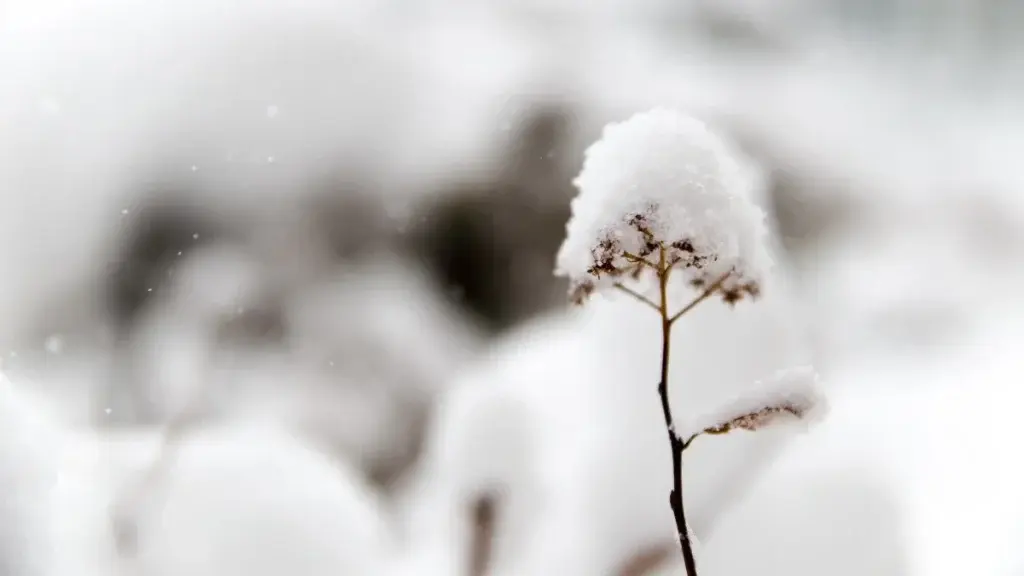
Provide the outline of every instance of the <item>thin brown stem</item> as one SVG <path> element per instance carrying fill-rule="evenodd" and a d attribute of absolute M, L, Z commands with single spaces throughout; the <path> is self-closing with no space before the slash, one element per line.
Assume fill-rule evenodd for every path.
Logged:
<path fill-rule="evenodd" d="M 650 307 L 656 311 L 660 312 L 660 307 L 649 299 L 644 296 L 620 283 L 617 283 L 613 286 L 620 291 L 625 293 L 644 304 Z"/>
<path fill-rule="evenodd" d="M 673 323 L 684 315 L 692 310 L 701 303 L 712 295 L 719 289 L 732 273 L 726 273 L 709 286 L 697 297 L 675 314 L 668 319 L 669 324 Z"/>
<path fill-rule="evenodd" d="M 655 272 L 660 273 L 660 267 L 656 264 L 645 258 L 628 252 L 622 252 L 625 259 L 631 262 L 636 264 L 640 264 L 648 267 L 655 271 Z"/>
<path fill-rule="evenodd" d="M 662 320 L 662 349 L 660 381 L 658 389 L 672 452 L 673 468 L 673 486 L 669 499 L 675 522 L 681 551 L 687 576 L 697 576 L 696 567 L 685 514 L 682 490 L 682 458 L 685 444 L 676 431 L 671 410 L 667 386 L 669 374 L 669 364 L 671 344 L 671 331 L 673 318 L 669 316 L 667 287 L 671 269 L 666 262 L 666 251 L 663 245 L 659 249 L 659 261 L 658 274 L 660 298 L 659 312 Z"/>

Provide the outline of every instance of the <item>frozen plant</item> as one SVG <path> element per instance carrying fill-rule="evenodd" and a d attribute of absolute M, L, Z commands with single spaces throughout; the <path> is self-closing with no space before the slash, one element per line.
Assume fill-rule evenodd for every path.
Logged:
<path fill-rule="evenodd" d="M 672 452 L 673 482 L 670 500 L 687 575 L 697 576 L 692 541 L 687 525 L 682 488 L 682 453 L 701 435 L 717 435 L 740 429 L 754 431 L 783 418 L 805 419 L 818 404 L 814 371 L 804 368 L 787 371 L 755 387 L 749 395 L 689 423 L 674 421 L 667 390 L 671 328 L 680 318 L 709 297 L 718 296 L 731 306 L 745 297 L 756 298 L 771 266 L 764 212 L 752 201 L 758 174 L 733 146 L 698 120 L 668 109 L 655 109 L 606 126 L 600 139 L 587 150 L 583 168 L 574 182 L 579 192 L 573 203 L 565 240 L 559 252 L 556 273 L 570 279 L 570 298 L 580 305 L 593 293 L 610 289 L 624 292 L 657 312 L 661 318 L 662 346 L 659 394 Z M 700 291 L 681 308 L 671 301 L 688 287 Z"/>

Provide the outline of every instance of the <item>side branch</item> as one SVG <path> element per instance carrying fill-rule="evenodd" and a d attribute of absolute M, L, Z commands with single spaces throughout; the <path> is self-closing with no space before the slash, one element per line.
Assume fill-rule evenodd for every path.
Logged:
<path fill-rule="evenodd" d="M 613 286 L 618 290 L 627 294 L 642 303 L 650 307 L 656 311 L 660 312 L 660 307 L 656 304 L 644 296 L 620 283 L 617 283 Z"/>
<path fill-rule="evenodd" d="M 667 320 L 671 324 L 693 309 L 716 292 L 723 284 L 732 273 L 726 273 L 705 289 L 699 296 L 694 299 L 682 309 Z"/>
<path fill-rule="evenodd" d="M 691 443 L 701 435 L 700 433 L 691 436 L 686 440 L 682 442 L 682 449 L 685 450 L 691 445 Z"/>
<path fill-rule="evenodd" d="M 646 266 L 650 268 L 657 273 L 661 275 L 661 267 L 643 257 L 627 252 L 623 252 L 624 258 L 629 262 Z"/>

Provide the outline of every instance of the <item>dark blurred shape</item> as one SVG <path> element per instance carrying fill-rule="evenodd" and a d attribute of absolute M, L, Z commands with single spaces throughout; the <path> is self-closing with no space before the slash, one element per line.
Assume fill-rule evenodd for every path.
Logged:
<path fill-rule="evenodd" d="M 217 326 L 217 342 L 230 342 L 235 345 L 245 345 L 256 346 L 270 342 L 277 343 L 284 339 L 287 327 L 280 308 L 276 302 L 269 302 L 265 305 L 257 308 L 247 308 L 242 312 L 231 317 L 225 318 Z"/>
<path fill-rule="evenodd" d="M 738 124 L 730 124 L 732 135 L 767 174 L 768 211 L 778 228 L 778 234 L 784 250 L 797 257 L 821 246 L 831 235 L 842 231 L 855 216 L 857 191 L 848 182 L 811 166 L 795 166 L 776 150 L 777 146 L 766 136 L 744 128 Z"/>
<path fill-rule="evenodd" d="M 450 295 L 458 299 L 492 331 L 501 331 L 558 303 L 564 295 L 562 283 L 553 277 L 555 256 L 563 238 L 572 194 L 570 172 L 577 163 L 571 156 L 570 133 L 572 126 L 569 112 L 559 106 L 539 110 L 527 119 L 516 137 L 510 159 L 492 182 L 463 184 L 443 197 L 409 235 L 412 247 L 438 276 Z"/>
<path fill-rule="evenodd" d="M 342 262 L 355 259 L 388 245 L 396 232 L 389 218 L 379 191 L 366 189 L 366 185 L 352 184 L 342 181 L 333 182 L 308 200 L 307 208 L 311 233 L 319 235 L 332 259 Z"/>
<path fill-rule="evenodd" d="M 782 52 L 790 48 L 788 39 L 777 30 L 772 29 L 766 22 L 759 21 L 751 14 L 735 6 L 714 1 L 702 0 L 694 3 L 693 21 L 687 23 L 687 31 L 691 36 L 695 33 L 727 50 L 734 51 L 744 50 L 761 55 Z"/>
<path fill-rule="evenodd" d="M 656 569 L 664 565 L 671 558 L 673 553 L 678 553 L 677 547 L 670 543 L 650 547 L 640 550 L 632 557 L 627 560 L 620 569 L 615 572 L 614 576 L 645 576 L 652 573 Z"/>
<path fill-rule="evenodd" d="M 409 469 L 418 459 L 422 452 L 425 440 L 425 434 L 432 411 L 431 398 L 418 397 L 405 390 L 397 390 L 389 394 L 389 400 L 402 417 L 400 424 L 401 432 L 400 437 L 404 440 L 388 454 L 379 454 L 367 460 L 367 476 L 373 484 L 385 490 L 390 490 L 395 487 Z"/>
<path fill-rule="evenodd" d="M 469 576 L 487 576 L 492 560 L 497 520 L 497 499 L 491 495 L 482 495 L 473 502 L 471 511 L 473 522 L 473 541 L 470 547 Z"/>
<path fill-rule="evenodd" d="M 105 301 L 116 347 L 113 368 L 94 403 L 94 420 L 102 426 L 136 425 L 153 419 L 155 410 L 147 399 L 135 356 L 133 339 L 136 326 L 153 298 L 167 282 L 173 266 L 185 254 L 219 235 L 220 229 L 200 209 L 170 199 L 176 197 L 168 192 L 152 195 L 131 212 L 127 233 L 114 249 L 114 268 L 106 280 Z"/>
<path fill-rule="evenodd" d="M 164 284 L 174 263 L 186 253 L 200 245 L 210 242 L 222 232 L 209 217 L 205 216 L 203 210 L 173 201 L 167 201 L 162 194 L 161 199 L 144 203 L 133 216 L 127 235 L 115 258 L 115 267 L 108 279 L 107 306 L 119 340 L 127 335 L 135 319 L 156 290 Z"/>
<path fill-rule="evenodd" d="M 776 170 L 772 175 L 772 181 L 769 191 L 772 211 L 777 222 L 783 247 L 790 252 L 799 252 L 819 245 L 824 238 L 840 229 L 850 217 L 855 207 L 842 199 L 847 197 L 843 190 L 834 190 L 840 185 L 782 170 Z"/>

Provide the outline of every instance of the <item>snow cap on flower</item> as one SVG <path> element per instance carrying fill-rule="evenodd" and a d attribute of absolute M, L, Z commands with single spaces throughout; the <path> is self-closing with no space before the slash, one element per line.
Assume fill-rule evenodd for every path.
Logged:
<path fill-rule="evenodd" d="M 640 279 L 654 272 L 645 262 L 658 264 L 662 248 L 674 274 L 683 274 L 692 285 L 709 287 L 724 277 L 718 292 L 730 303 L 746 294 L 757 295 L 761 279 L 772 263 L 767 251 L 765 213 L 752 201 L 758 185 L 757 172 L 732 144 L 708 128 L 704 122 L 669 109 L 658 108 L 636 115 L 623 122 L 606 125 L 601 138 L 587 149 L 582 171 L 573 182 L 579 191 L 572 203 L 572 216 L 567 225 L 567 236 L 558 254 L 556 274 L 570 278 L 572 299 L 580 304 L 590 293 L 626 278 Z"/>

